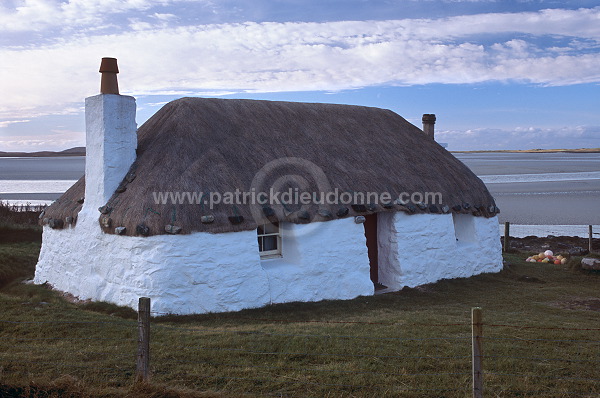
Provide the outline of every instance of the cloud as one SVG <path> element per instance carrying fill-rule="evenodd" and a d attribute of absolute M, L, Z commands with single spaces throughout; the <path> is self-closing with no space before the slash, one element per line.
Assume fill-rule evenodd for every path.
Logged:
<path fill-rule="evenodd" d="M 146 106 L 151 107 L 161 107 L 170 102 L 168 101 L 161 101 L 159 102 L 147 103 Z"/>
<path fill-rule="evenodd" d="M 0 148 L 4 151 L 23 151 L 27 152 L 31 151 L 50 150 L 62 150 L 73 147 L 80 146 L 85 146 L 85 133 L 77 131 L 63 130 L 54 130 L 51 134 L 37 135 L 33 138 L 30 136 L 21 136 L 17 135 L 0 137 Z"/>
<path fill-rule="evenodd" d="M 463 37 L 467 35 L 502 33 L 512 34 L 517 33 L 535 35 L 557 35 L 569 37 L 582 37 L 600 40 L 600 27 L 598 23 L 600 7 L 593 8 L 583 8 L 575 10 L 557 9 L 547 9 L 534 12 L 508 13 L 492 13 L 458 16 L 440 20 L 413 20 L 411 24 L 411 31 L 424 37 L 432 38 L 441 36 L 440 34 L 452 37 Z"/>
<path fill-rule="evenodd" d="M 414 19 L 379 21 L 349 21 L 318 23 L 255 23 L 185 26 L 176 28 L 151 26 L 144 21 L 131 19 L 132 30 L 113 34 L 77 35 L 48 44 L 23 48 L 0 48 L 0 92 L 9 93 L 0 99 L 0 118 L 29 118 L 54 112 L 64 112 L 65 107 L 80 104 L 84 97 L 97 93 L 99 84 L 98 66 L 101 55 L 118 57 L 121 71 L 119 76 L 122 92 L 135 95 L 158 95 L 166 93 L 184 93 L 190 95 L 217 91 L 238 92 L 333 91 L 377 85 L 407 85 L 437 83 L 455 84 L 513 80 L 544 85 L 563 85 L 600 82 L 600 54 L 597 49 L 600 44 L 600 7 L 575 10 L 543 10 L 538 12 L 482 14 L 435 19 Z M 150 0 L 125 1 L 73 0 L 62 4 L 59 12 L 50 0 L 27 0 L 28 12 L 37 15 L 47 8 L 66 15 L 76 15 L 71 9 L 84 10 L 83 15 L 94 15 L 114 2 L 117 11 L 150 7 Z M 587 43 L 587 51 L 580 51 L 581 43 Z"/>
<path fill-rule="evenodd" d="M 133 11 L 142 12 L 160 6 L 164 6 L 181 1 L 191 1 L 189 0 L 69 0 L 65 1 L 57 0 L 14 0 L 11 7 L 0 5 L 0 31 L 36 31 L 56 27 L 63 28 L 71 28 L 105 24 L 112 16 Z M 169 14 L 154 13 L 155 18 L 166 20 Z M 113 23 L 106 27 L 115 27 Z"/>
<path fill-rule="evenodd" d="M 485 128 L 465 130 L 449 130 L 436 132 L 436 141 L 449 143 L 448 150 L 492 150 L 515 149 L 562 149 L 593 148 L 600 147 L 600 126 L 575 126 L 573 127 L 549 128 L 525 127 L 519 127 L 512 129 L 489 129 Z"/>
<path fill-rule="evenodd" d="M 152 16 L 156 19 L 162 21 L 168 21 L 172 20 L 177 19 L 177 16 L 173 14 L 167 13 L 154 13 Z"/>
<path fill-rule="evenodd" d="M 19 123 L 26 123 L 31 121 L 29 120 L 25 119 L 27 120 L 12 120 L 0 121 L 0 128 L 5 128 L 12 124 Z"/>

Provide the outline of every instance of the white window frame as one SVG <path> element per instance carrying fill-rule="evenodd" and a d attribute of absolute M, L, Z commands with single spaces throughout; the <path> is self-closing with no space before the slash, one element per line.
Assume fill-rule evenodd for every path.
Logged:
<path fill-rule="evenodd" d="M 261 250 L 260 243 L 259 239 L 259 253 L 261 259 L 275 258 L 282 257 L 282 244 L 281 227 L 280 223 L 270 223 L 268 222 L 261 225 L 264 232 L 266 230 L 266 226 L 270 224 L 273 226 L 277 227 L 277 232 L 271 233 L 266 233 L 260 234 L 257 227 L 257 238 L 265 237 L 276 236 L 277 249 L 273 250 Z"/>

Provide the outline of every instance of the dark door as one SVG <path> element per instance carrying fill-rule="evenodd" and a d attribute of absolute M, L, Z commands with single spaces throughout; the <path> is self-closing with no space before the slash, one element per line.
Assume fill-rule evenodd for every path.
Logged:
<path fill-rule="evenodd" d="M 378 250 L 377 227 L 377 214 L 371 214 L 364 217 L 366 220 L 364 224 L 366 243 L 368 250 L 368 254 L 370 265 L 370 278 L 374 284 L 378 282 Z"/>

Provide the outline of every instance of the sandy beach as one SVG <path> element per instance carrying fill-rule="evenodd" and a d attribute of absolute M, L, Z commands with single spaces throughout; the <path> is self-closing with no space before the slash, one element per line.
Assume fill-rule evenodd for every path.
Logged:
<path fill-rule="evenodd" d="M 600 224 L 600 154 L 596 153 L 456 153 L 455 156 L 465 163 L 486 183 L 501 210 L 499 217 L 500 222 L 508 221 L 515 224 L 564 225 L 575 225 Z"/>

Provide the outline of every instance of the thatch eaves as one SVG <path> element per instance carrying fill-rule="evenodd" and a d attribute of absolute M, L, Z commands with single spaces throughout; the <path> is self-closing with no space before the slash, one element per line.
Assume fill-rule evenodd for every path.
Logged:
<path fill-rule="evenodd" d="M 489 217 L 497 213 L 494 200 L 481 180 L 451 154 L 413 125 L 392 111 L 369 107 L 327 104 L 224 99 L 183 98 L 167 104 L 138 129 L 137 159 L 121 186 L 108 202 L 99 218 L 105 232 L 114 234 L 117 227 L 126 227 L 117 231 L 126 235 L 205 232 L 216 233 L 256 229 L 260 218 L 298 223 L 336 219 L 384 211 L 404 211 L 410 214 L 428 212 L 457 212 Z M 325 186 L 332 191 L 351 193 L 388 192 L 394 200 L 402 193 L 440 192 L 443 201 L 435 206 L 362 203 L 364 207 L 347 204 L 275 205 L 267 206 L 233 203 L 219 203 L 210 208 L 208 204 L 172 203 L 159 203 L 155 201 L 157 193 L 195 193 L 203 202 L 212 193 L 266 191 L 272 187 L 283 192 L 297 187 L 309 192 L 320 192 Z M 45 212 L 44 219 L 75 220 L 80 208 L 85 186 L 83 177 Z"/>

